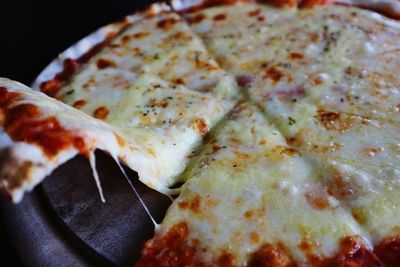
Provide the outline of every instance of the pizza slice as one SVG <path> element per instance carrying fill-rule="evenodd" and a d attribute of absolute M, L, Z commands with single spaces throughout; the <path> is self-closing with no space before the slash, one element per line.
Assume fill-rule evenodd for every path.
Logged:
<path fill-rule="evenodd" d="M 33 91 L 22 85 L 5 79 L 1 80 L 2 92 L 2 145 L 7 147 L 2 149 L 3 157 L 0 176 L 3 181 L 3 189 L 13 196 L 13 200 L 17 202 L 21 199 L 23 191 L 31 189 L 55 168 L 77 154 L 82 153 L 90 156 L 90 152 L 97 148 L 107 151 L 115 158 L 119 159 L 139 174 L 141 180 L 151 187 L 156 189 L 166 194 L 170 193 L 168 186 L 175 182 L 172 175 L 179 172 L 184 166 L 185 155 L 190 153 L 192 148 L 208 130 L 208 123 L 217 122 L 212 120 L 213 116 L 223 114 L 225 106 L 211 97 L 188 91 L 180 87 L 173 88 L 159 80 L 151 80 L 150 85 L 148 79 L 143 78 L 146 85 L 154 91 L 148 95 L 156 93 L 164 98 L 165 103 L 169 104 L 173 107 L 165 110 L 170 117 L 168 122 L 158 121 L 151 126 L 131 127 L 116 120 L 113 126 L 89 116 L 82 112 L 64 104 L 41 93 Z M 172 120 L 171 118 L 187 106 L 191 107 L 194 114 L 186 120 Z M 146 118 L 146 113 L 120 111 L 120 117 L 135 120 Z M 144 107 L 151 112 L 156 113 L 153 107 Z M 133 100 L 124 105 L 137 104 Z"/>
<path fill-rule="evenodd" d="M 223 70 L 207 51 L 202 42 L 181 17 L 162 4 L 158 11 L 137 20 L 127 27 L 99 52 L 94 55 L 64 82 L 62 86 L 56 81 L 59 76 L 41 84 L 41 90 L 51 96 L 92 116 L 118 128 L 125 139 L 144 145 L 153 156 L 153 161 L 149 163 L 153 172 L 140 175 L 140 180 L 152 188 L 164 193 L 170 193 L 169 187 L 175 183 L 178 175 L 183 171 L 193 148 L 199 144 L 202 138 L 234 105 L 239 95 L 234 77 Z"/>

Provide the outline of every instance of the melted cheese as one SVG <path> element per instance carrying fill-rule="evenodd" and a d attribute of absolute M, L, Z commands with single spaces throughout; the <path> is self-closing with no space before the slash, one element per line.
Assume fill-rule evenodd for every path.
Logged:
<path fill-rule="evenodd" d="M 168 187 L 176 182 L 176 175 L 183 171 L 187 161 L 186 157 L 202 138 L 233 106 L 237 97 L 236 85 L 232 76 L 223 71 L 207 52 L 200 39 L 191 31 L 186 22 L 173 12 L 162 12 L 153 16 L 148 16 L 130 26 L 107 47 L 100 53 L 94 56 L 77 75 L 73 76 L 71 82 L 59 91 L 56 97 L 62 101 L 79 109 L 116 127 L 129 148 L 134 151 L 138 149 L 135 144 L 139 144 L 151 156 L 151 160 L 126 156 L 120 159 L 133 169 L 138 171 L 140 179 L 147 185 L 163 193 L 169 193 Z M 147 169 L 143 172 L 136 168 L 138 161 Z"/>
<path fill-rule="evenodd" d="M 373 247 L 388 236 L 398 234 L 400 198 L 397 193 L 399 181 L 399 121 L 398 110 L 400 81 L 396 72 L 400 63 L 399 49 L 400 25 L 373 13 L 349 7 L 318 7 L 307 10 L 279 10 L 256 4 L 238 3 L 230 6 L 208 8 L 186 16 L 192 28 L 204 41 L 207 48 L 225 70 L 233 74 L 245 92 L 246 101 L 260 106 L 262 113 L 253 108 L 245 109 L 215 134 L 215 141 L 207 146 L 186 174 L 187 183 L 181 195 L 169 210 L 159 232 L 158 237 L 184 220 L 189 226 L 188 244 L 199 248 L 209 261 L 218 265 L 219 257 L 227 253 L 233 256 L 232 265 L 239 266 L 249 263 L 250 256 L 265 244 L 281 245 L 300 266 L 317 266 L 326 258 L 332 257 L 339 251 L 339 242 L 343 237 L 359 235 L 367 247 Z"/>
<path fill-rule="evenodd" d="M 83 152 L 72 146 L 62 147 L 53 155 L 48 156 L 40 145 L 34 143 L 12 140 L 6 131 L 2 131 L 2 139 L 7 141 L 1 144 L 3 145 L 1 152 L 2 160 L 0 168 L 0 188 L 9 194 L 14 202 L 20 202 L 25 191 L 29 191 L 40 182 L 56 168 L 78 154 Z M 12 102 L 13 107 L 21 105 L 33 105 L 38 108 L 43 119 L 50 116 L 54 116 L 63 128 L 75 137 L 82 138 L 86 151 L 90 152 L 97 148 L 122 156 L 127 153 L 126 148 L 121 148 L 118 142 L 115 129 L 99 121 L 97 121 L 83 113 L 46 96 L 42 93 L 36 92 L 21 84 L 6 79 L 0 78 L 0 87 L 5 88 L 9 92 L 19 94 L 18 100 Z M 23 122 L 28 123 L 30 118 L 19 118 Z M 0 123 L 3 127 L 4 120 Z M 93 164 L 94 159 L 90 160 Z"/>
<path fill-rule="evenodd" d="M 400 198 L 396 192 L 400 189 L 399 150 L 400 145 L 399 126 L 400 81 L 396 72 L 400 63 L 399 49 L 400 27 L 398 23 L 369 12 L 347 7 L 318 7 L 306 10 L 279 10 L 256 4 L 239 3 L 227 6 L 209 8 L 182 18 L 174 12 L 164 12 L 136 21 L 86 64 L 55 97 L 84 112 L 80 112 L 18 85 L 6 82 L 11 91 L 21 92 L 27 102 L 37 103 L 45 114 L 56 115 L 62 125 L 84 137 L 91 149 L 98 148 L 105 150 L 138 172 L 141 180 L 150 187 L 165 193 L 177 192 L 168 188 L 177 181 L 186 181 L 179 197 L 175 200 L 157 231 L 156 239 L 183 222 L 189 229 L 184 241 L 197 249 L 205 261 L 216 265 L 221 255 L 229 255 L 232 265 L 247 266 L 252 255 L 267 245 L 279 246 L 300 266 L 318 265 L 338 252 L 340 240 L 344 237 L 359 236 L 366 247 L 371 248 L 388 236 L 398 234 Z M 21 190 L 31 187 L 57 166 L 78 153 L 76 149 L 66 150 L 47 164 L 37 147 L 23 142 L 9 144 L 9 139 L 1 137 L 11 149 L 10 163 L 22 164 L 27 161 L 34 164 L 32 179 L 14 191 L 17 201 L 21 196 Z M 1 167 L 1 174 L 9 175 L 14 168 Z M 2 179 L 2 188 L 8 188 L 10 180 Z M 243 95 L 237 89 L 237 84 L 242 87 Z M 84 113 L 99 119 L 95 120 Z"/>
<path fill-rule="evenodd" d="M 208 261 L 212 262 L 224 253 L 232 253 L 235 257 L 234 266 L 244 266 L 250 255 L 266 243 L 276 244 L 281 243 L 284 247 L 299 264 L 310 263 L 311 255 L 324 258 L 334 254 L 337 248 L 337 240 L 344 236 L 355 235 L 369 237 L 368 233 L 355 220 L 348 209 L 339 205 L 336 198 L 328 195 L 324 187 L 319 185 L 323 172 L 301 157 L 299 153 L 288 145 L 280 132 L 264 118 L 263 114 L 253 107 L 242 105 L 240 113 L 225 123 L 223 129 L 219 131 L 213 142 L 208 145 L 199 165 L 193 170 L 194 175 L 184 187 L 182 194 L 171 206 L 161 226 L 161 231 L 171 228 L 183 220 L 188 223 L 189 232 L 188 243 L 198 239 L 198 249 L 204 253 Z M 310 248 L 298 249 L 305 243 L 310 244 Z M 330 197 L 329 201 L 323 202 L 326 197 Z"/>

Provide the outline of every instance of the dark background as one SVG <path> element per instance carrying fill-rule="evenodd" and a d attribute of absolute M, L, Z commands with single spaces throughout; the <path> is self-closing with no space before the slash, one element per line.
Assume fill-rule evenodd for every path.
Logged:
<path fill-rule="evenodd" d="M 155 1 L 147 0 L 100 0 L 96 1 L 84 0 L 0 0 L 0 77 L 7 77 L 29 85 L 47 64 L 61 52 L 82 38 L 98 28 L 137 10 L 145 8 L 148 4 Z M 7 262 L 7 266 L 21 266 L 19 257 L 12 247 L 10 240 L 12 233 L 7 233 L 3 222 L 4 218 L 0 218 L 0 258 L 3 263 Z"/>

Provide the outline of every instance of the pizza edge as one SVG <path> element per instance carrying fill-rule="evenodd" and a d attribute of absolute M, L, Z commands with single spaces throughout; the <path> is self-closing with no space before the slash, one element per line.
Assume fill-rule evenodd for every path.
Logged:
<path fill-rule="evenodd" d="M 170 0 L 170 4 L 174 10 L 180 13 L 194 13 L 206 8 L 216 6 L 230 5 L 238 3 L 257 3 L 271 5 L 280 8 L 311 8 L 317 5 L 323 5 L 332 4 L 337 5 L 352 6 L 376 12 L 385 16 L 396 20 L 400 20 L 400 3 L 392 0 L 379 1 L 369 0 L 191 0 L 187 1 L 179 0 Z"/>

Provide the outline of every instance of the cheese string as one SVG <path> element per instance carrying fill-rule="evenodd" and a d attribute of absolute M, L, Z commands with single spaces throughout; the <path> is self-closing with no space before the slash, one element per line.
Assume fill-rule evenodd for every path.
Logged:
<path fill-rule="evenodd" d="M 139 200 L 141 204 L 150 218 L 155 227 L 155 229 L 159 229 L 159 225 L 151 214 L 148 208 L 139 194 L 134 186 L 123 168 L 120 163 L 118 158 L 116 156 L 112 155 L 113 160 L 114 159 L 124 176 L 131 188 Z M 89 160 L 90 164 L 96 184 L 102 202 L 104 203 L 106 202 L 99 177 L 96 167 L 96 163 L 94 151 L 89 152 Z"/>
<path fill-rule="evenodd" d="M 133 191 L 139 200 L 141 204 L 145 210 L 147 214 L 150 218 L 156 230 L 159 228 L 159 224 L 156 222 L 154 218 L 151 214 L 148 208 L 134 186 L 126 173 L 124 169 L 121 165 L 119 160 L 116 156 L 112 155 L 113 158 L 119 167 L 125 178 Z"/>
<path fill-rule="evenodd" d="M 101 200 L 104 204 L 106 202 L 102 189 L 101 184 L 98 173 L 96 167 L 96 163 L 94 151 L 90 151 L 89 156 L 89 160 L 90 164 L 93 174 L 94 180 L 95 178 L 96 185 L 100 195 Z"/>

